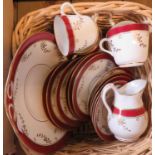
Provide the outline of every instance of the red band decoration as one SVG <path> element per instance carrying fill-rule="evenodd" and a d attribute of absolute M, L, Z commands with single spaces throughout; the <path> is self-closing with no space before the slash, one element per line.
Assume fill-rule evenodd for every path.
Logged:
<path fill-rule="evenodd" d="M 66 17 L 68 16 L 61 16 L 61 17 L 65 24 L 68 35 L 69 44 L 69 48 L 68 55 L 72 54 L 74 52 L 75 44 L 74 39 L 74 35 L 71 24 L 70 23 L 68 18 Z"/>
<path fill-rule="evenodd" d="M 111 28 L 107 33 L 107 37 L 110 37 L 119 33 L 130 31 L 135 30 L 144 30 L 148 31 L 149 29 L 148 25 L 146 24 L 129 24 L 131 25 L 119 26 L 121 27 Z"/>
<path fill-rule="evenodd" d="M 129 110 L 131 109 L 127 110 L 121 110 L 115 107 L 114 106 L 113 113 L 116 114 L 129 117 L 133 117 L 141 115 L 145 113 L 145 108 L 144 107 L 136 109 L 133 109 Z"/>

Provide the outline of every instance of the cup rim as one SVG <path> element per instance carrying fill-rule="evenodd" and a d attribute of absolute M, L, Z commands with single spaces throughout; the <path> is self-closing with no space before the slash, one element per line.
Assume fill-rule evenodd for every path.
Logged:
<path fill-rule="evenodd" d="M 66 33 L 67 33 L 68 47 L 66 50 L 66 52 L 62 51 L 59 47 L 57 40 L 57 37 L 55 36 L 58 47 L 61 53 L 65 56 L 67 56 L 73 53 L 75 48 L 75 41 L 74 37 L 75 38 L 73 30 L 69 19 L 67 15 L 57 15 L 54 20 L 55 23 L 55 20 L 59 18 L 59 20 L 62 20 L 63 24 L 64 24 Z M 55 32 L 55 27 L 54 30 Z"/>
<path fill-rule="evenodd" d="M 134 30 L 144 30 L 148 31 L 149 29 L 149 25 L 148 24 L 138 23 L 132 23 L 134 24 L 122 25 L 124 26 L 114 27 L 113 29 L 113 27 L 107 32 L 107 36 L 108 38 L 120 33 L 126 32 Z"/>

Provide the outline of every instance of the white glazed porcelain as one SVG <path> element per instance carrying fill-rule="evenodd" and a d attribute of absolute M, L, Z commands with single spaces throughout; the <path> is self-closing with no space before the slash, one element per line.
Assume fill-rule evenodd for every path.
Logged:
<path fill-rule="evenodd" d="M 97 26 L 97 25 L 93 19 L 91 17 L 79 14 L 71 4 L 72 3 L 66 2 L 61 5 L 61 9 L 60 10 L 61 16 L 56 16 L 54 20 L 54 31 L 56 39 L 57 44 L 59 49 L 64 56 L 66 56 L 74 52 L 79 53 L 84 52 L 83 50 L 95 44 L 98 39 L 99 33 Z M 74 15 L 66 15 L 64 12 L 65 7 L 70 7 L 73 11 L 76 14 Z"/>
<path fill-rule="evenodd" d="M 149 36 L 149 28 L 147 24 L 142 24 L 126 22 L 121 22 L 120 26 L 119 24 L 115 27 L 111 28 L 107 33 L 107 38 L 102 39 L 100 42 L 100 48 L 101 50 L 110 54 L 114 57 L 116 64 L 117 64 L 121 67 L 127 67 L 138 66 L 143 65 L 145 61 L 146 61 L 148 56 Z M 106 42 L 108 42 L 109 48 L 109 50 L 108 50 L 103 47 L 103 43 Z M 126 25 L 123 24 L 128 24 Z"/>
<path fill-rule="evenodd" d="M 145 81 L 147 80 L 138 79 L 130 82 L 126 84 L 122 87 L 118 89 L 116 88 L 114 84 L 110 83 L 105 86 L 102 91 L 101 96 L 101 97 L 106 108 L 108 112 L 108 125 L 111 131 L 115 136 L 118 140 L 126 142 L 131 142 L 136 140 L 143 134 L 147 127 L 148 123 L 148 115 L 144 107 L 142 99 L 142 95 L 147 82 Z M 107 92 L 112 89 L 113 90 L 115 95 L 114 102 L 114 107 L 112 111 L 106 100 L 106 96 Z"/>

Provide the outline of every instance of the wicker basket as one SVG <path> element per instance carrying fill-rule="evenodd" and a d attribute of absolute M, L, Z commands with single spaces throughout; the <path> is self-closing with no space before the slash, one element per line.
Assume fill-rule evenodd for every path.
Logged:
<path fill-rule="evenodd" d="M 138 141 L 131 143 L 123 143 L 116 140 L 110 143 L 101 141 L 90 128 L 88 124 L 79 129 L 73 134 L 73 138 L 66 147 L 55 153 L 58 155 L 72 154 L 77 155 L 77 154 L 82 155 L 90 154 L 93 155 L 102 155 L 100 154 L 109 155 L 129 155 L 127 154 L 134 155 L 151 155 L 152 153 L 151 143 L 152 141 L 151 113 L 152 95 L 151 88 L 152 90 L 151 79 L 152 63 L 151 40 L 150 43 L 149 56 L 148 60 L 143 67 L 139 67 L 135 69 L 135 76 L 143 77 L 147 77 L 149 82 L 146 89 L 145 98 L 146 107 L 149 113 L 150 117 L 150 123 L 147 131 Z M 128 19 L 139 22 L 148 23 L 151 31 L 152 14 L 151 16 L 152 11 L 149 7 L 136 3 L 129 2 L 115 1 L 109 2 L 93 2 L 77 3 L 73 4 L 78 11 L 83 14 L 91 15 L 95 13 L 99 13 L 99 17 L 97 22 L 99 26 L 103 33 L 114 24 L 122 20 Z M 20 44 L 27 38 L 33 34 L 42 31 L 48 31 L 53 32 L 53 19 L 55 15 L 59 14 L 60 5 L 53 5 L 46 8 L 41 9 L 33 12 L 31 12 L 24 16 L 18 23 L 13 33 L 12 48 L 13 56 Z M 71 10 L 66 10 L 66 11 L 71 13 Z M 24 147 L 25 152 L 27 152 Z M 30 152 L 26 154 L 30 154 Z"/>

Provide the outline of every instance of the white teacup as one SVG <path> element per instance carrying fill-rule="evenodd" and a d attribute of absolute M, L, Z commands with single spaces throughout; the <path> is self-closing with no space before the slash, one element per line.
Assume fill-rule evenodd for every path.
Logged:
<path fill-rule="evenodd" d="M 119 24 L 111 28 L 107 33 L 107 38 L 102 39 L 100 42 L 100 48 L 101 50 L 110 54 L 113 56 L 116 63 L 118 65 L 121 67 L 127 67 L 138 66 L 143 65 L 146 60 L 148 56 L 149 36 L 149 28 L 147 24 L 143 24 L 126 22 L 122 23 L 123 24 Z M 105 49 L 103 46 L 104 41 L 105 42 L 109 42 L 108 43 L 110 50 Z"/>
<path fill-rule="evenodd" d="M 64 56 L 66 56 L 73 53 L 80 53 L 85 52 L 85 50 L 91 47 L 95 44 L 97 43 L 99 36 L 99 31 L 96 23 L 91 17 L 79 14 L 71 4 L 72 3 L 66 2 L 62 4 L 61 7 L 60 11 L 61 15 L 56 16 L 54 20 L 54 31 L 57 44 L 59 49 Z M 76 14 L 74 15 L 66 15 L 64 12 L 64 8 L 66 7 L 70 7 L 73 11 Z"/>

